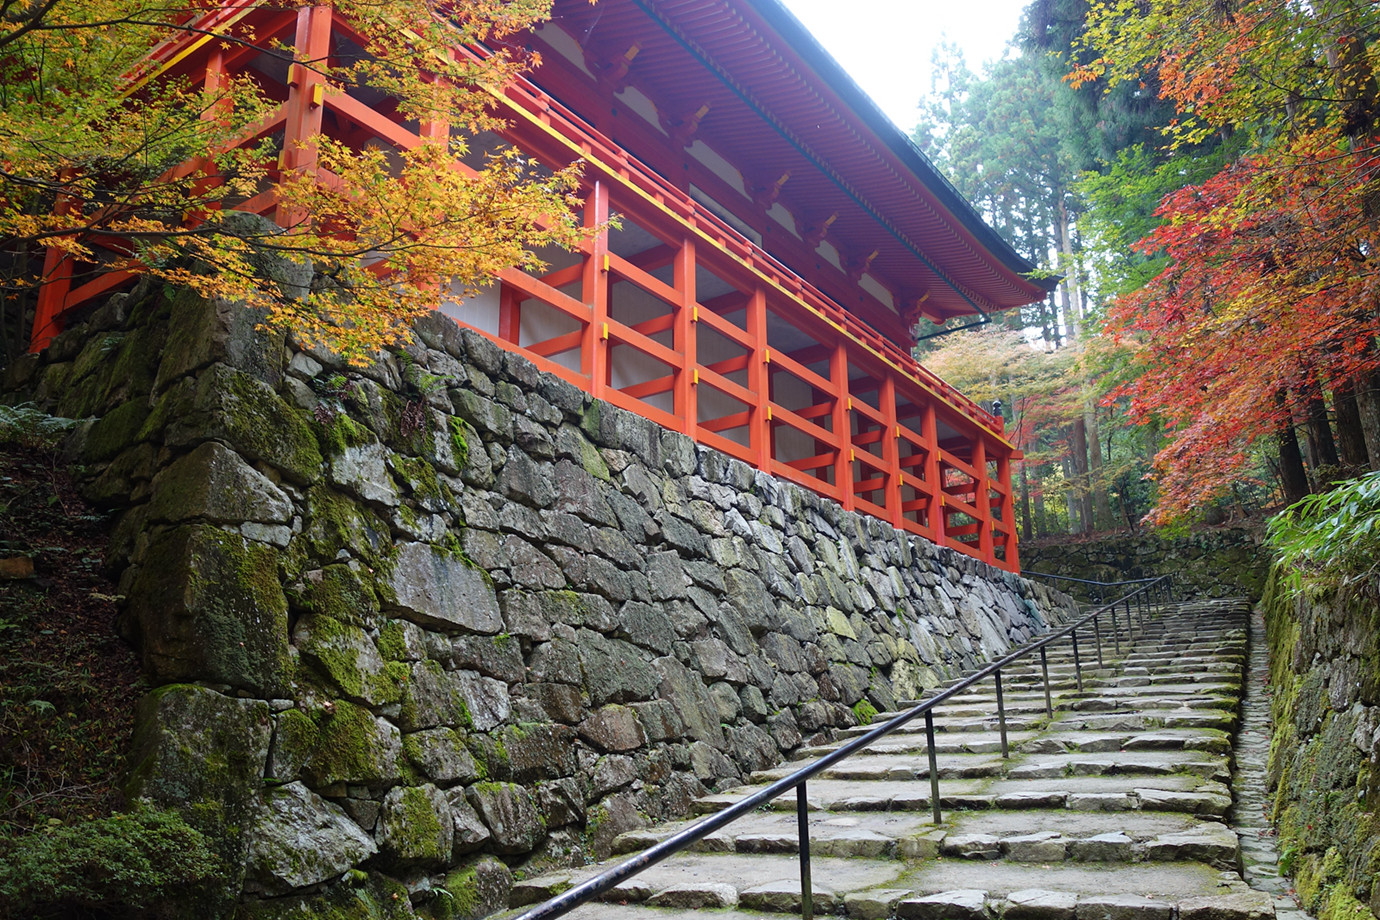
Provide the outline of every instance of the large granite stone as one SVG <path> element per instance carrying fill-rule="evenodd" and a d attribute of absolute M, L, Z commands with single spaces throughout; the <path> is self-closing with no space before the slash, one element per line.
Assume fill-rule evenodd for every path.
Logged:
<path fill-rule="evenodd" d="M 263 811 L 250 832 L 248 883 L 269 895 L 279 895 L 322 882 L 337 876 L 377 853 L 375 841 L 349 818 L 340 807 L 321 798 L 298 782 L 267 791 Z"/>
<path fill-rule="evenodd" d="M 461 559 L 423 543 L 407 543 L 399 546 L 387 579 L 389 607 L 425 626 L 441 629 L 464 630 L 487 634 L 497 633 L 504 627 L 494 589 L 481 572 Z"/>

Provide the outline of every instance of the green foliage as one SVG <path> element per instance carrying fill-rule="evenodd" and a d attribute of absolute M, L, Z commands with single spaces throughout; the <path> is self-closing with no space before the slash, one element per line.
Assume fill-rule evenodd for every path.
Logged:
<path fill-rule="evenodd" d="M 853 712 L 859 724 L 864 726 L 870 725 L 878 714 L 878 709 L 865 699 L 860 701 L 852 707 Z"/>
<path fill-rule="evenodd" d="M 117 912 L 142 909 L 167 899 L 191 900 L 202 885 L 213 881 L 224 871 L 205 836 L 173 812 L 142 808 L 136 812 L 36 831 L 8 842 L 0 850 L 0 917 L 69 917 L 77 909 Z"/>
<path fill-rule="evenodd" d="M 1309 588 L 1361 583 L 1380 570 L 1380 471 L 1340 484 L 1329 492 L 1309 496 L 1288 508 L 1268 524 L 1268 540 L 1286 577 L 1286 587 L 1295 594 Z"/>
<path fill-rule="evenodd" d="M 80 423 L 76 420 L 51 416 L 28 403 L 15 406 L 0 405 L 0 444 L 13 444 L 26 449 L 53 449 L 65 434 Z"/>

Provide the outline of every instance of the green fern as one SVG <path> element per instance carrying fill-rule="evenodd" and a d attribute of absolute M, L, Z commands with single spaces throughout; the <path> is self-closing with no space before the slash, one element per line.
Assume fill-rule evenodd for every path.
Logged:
<path fill-rule="evenodd" d="M 29 402 L 14 406 L 0 405 L 0 445 L 15 444 L 25 448 L 39 448 L 46 449 L 55 447 L 65 434 L 80 423 L 76 420 L 51 416 L 38 409 Z"/>
<path fill-rule="evenodd" d="M 1296 594 L 1310 588 L 1334 587 L 1365 581 L 1380 572 L 1380 471 L 1338 484 L 1329 492 L 1308 496 L 1276 516 L 1268 525 L 1268 541 L 1284 574 L 1286 588 Z"/>

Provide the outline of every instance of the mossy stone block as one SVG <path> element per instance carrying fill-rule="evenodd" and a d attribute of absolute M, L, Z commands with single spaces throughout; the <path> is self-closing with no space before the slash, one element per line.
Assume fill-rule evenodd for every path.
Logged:
<path fill-rule="evenodd" d="M 244 902 L 237 907 L 236 917 L 246 920 L 415 920 L 416 915 L 412 910 L 406 887 L 399 882 L 378 873 L 347 873 L 346 879 L 306 895 Z"/>
<path fill-rule="evenodd" d="M 376 595 L 365 577 L 347 565 L 335 564 L 306 573 L 302 585 L 294 599 L 295 603 L 314 613 L 320 614 L 350 625 L 361 626 L 372 623 L 379 609 Z"/>
<path fill-rule="evenodd" d="M 138 643 L 146 670 L 159 681 L 194 680 L 227 684 L 265 699 L 285 696 L 292 671 L 288 645 L 287 603 L 281 584 L 276 552 L 270 547 L 208 525 L 179 527 L 153 540 L 128 595 L 127 622 Z"/>
<path fill-rule="evenodd" d="M 408 676 L 407 669 L 390 668 L 368 635 L 360 626 L 342 622 L 326 615 L 308 614 L 301 619 L 294 632 L 294 643 L 303 657 L 318 668 L 345 697 L 375 707 L 400 702 Z"/>
<path fill-rule="evenodd" d="M 151 692 L 142 699 L 137 710 L 130 763 L 134 764 L 126 790 L 130 798 L 145 798 L 165 807 L 177 807 L 204 800 L 221 802 L 233 810 L 250 802 L 264 773 L 271 735 L 270 709 L 263 701 L 232 698 L 200 686 L 172 684 Z"/>
<path fill-rule="evenodd" d="M 140 440 L 140 430 L 151 411 L 147 401 L 142 399 L 132 399 L 115 407 L 92 425 L 85 438 L 82 449 L 82 460 L 87 463 L 98 463 L 110 460 Z"/>
<path fill-rule="evenodd" d="M 198 519 L 235 524 L 247 522 L 268 523 L 285 523 L 291 520 L 293 509 L 291 499 L 265 475 L 252 467 L 241 457 L 218 442 L 210 441 L 197 446 L 192 452 L 177 459 L 155 477 L 150 505 L 151 521 L 180 521 Z"/>
<path fill-rule="evenodd" d="M 494 588 L 483 572 L 463 559 L 424 543 L 406 543 L 399 547 L 385 585 L 384 599 L 389 607 L 421 625 L 436 629 L 494 634 L 504 628 Z"/>
<path fill-rule="evenodd" d="M 373 568 L 384 567 L 392 548 L 388 525 L 363 506 L 328 488 L 317 485 L 307 493 L 307 519 L 304 532 L 308 546 L 318 558 L 335 559 L 342 550 Z"/>
<path fill-rule="evenodd" d="M 279 331 L 267 331 L 262 327 L 268 312 L 223 299 L 207 300 L 188 288 L 180 289 L 170 304 L 169 332 L 158 366 L 155 387 L 160 390 L 170 382 L 216 361 L 223 361 L 274 385 L 281 377 L 284 360 L 284 334 Z"/>
<path fill-rule="evenodd" d="M 404 777 L 401 735 L 397 728 L 385 720 L 374 716 L 366 709 L 343 700 L 334 702 L 329 708 L 313 715 L 318 727 L 315 747 L 301 773 L 316 788 L 342 782 L 365 784 L 397 782 Z"/>
<path fill-rule="evenodd" d="M 454 824 L 449 804 L 444 793 L 431 783 L 418 786 L 397 786 L 390 790 L 384 799 L 375 836 L 381 857 L 395 865 L 416 865 L 438 867 L 449 861 L 453 844 Z"/>
<path fill-rule="evenodd" d="M 311 485 L 322 475 L 322 457 L 306 413 L 288 404 L 266 383 L 234 368 L 217 364 L 202 372 L 197 378 L 189 413 L 182 417 L 169 420 L 164 440 L 171 446 L 184 446 L 210 439 L 218 439 L 251 460 L 269 464 L 292 482 Z"/>
<path fill-rule="evenodd" d="M 514 879 L 511 870 L 498 858 L 486 855 L 475 858 L 450 871 L 427 911 L 434 920 L 478 920 L 507 908 Z"/>

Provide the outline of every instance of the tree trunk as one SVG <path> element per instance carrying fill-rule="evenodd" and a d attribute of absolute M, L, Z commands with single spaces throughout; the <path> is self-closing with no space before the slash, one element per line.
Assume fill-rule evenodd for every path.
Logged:
<path fill-rule="evenodd" d="M 1070 494 L 1072 502 L 1071 510 L 1076 506 L 1078 521 L 1078 526 L 1074 533 L 1089 533 L 1092 529 L 1092 501 L 1089 489 L 1088 443 L 1087 432 L 1083 418 L 1076 418 L 1073 423 L 1070 441 L 1071 489 Z"/>
<path fill-rule="evenodd" d="M 1380 468 L 1380 373 L 1374 373 L 1358 382 L 1356 394 L 1362 429 L 1366 444 L 1368 454 L 1371 459 L 1370 469 Z"/>
<path fill-rule="evenodd" d="M 1313 395 L 1308 399 L 1305 409 L 1308 441 L 1314 464 L 1314 480 L 1322 467 L 1336 467 L 1340 463 L 1335 442 L 1328 419 L 1325 403 L 1320 395 Z M 1315 481 L 1315 488 L 1321 490 L 1327 483 Z"/>
<path fill-rule="evenodd" d="M 1098 415 L 1096 402 L 1085 386 L 1084 415 L 1088 442 L 1092 512 L 1093 530 L 1113 528 L 1113 519 L 1103 467 L 1104 461 L 1100 439 Z"/>
<path fill-rule="evenodd" d="M 1034 536 L 1034 527 L 1032 518 L 1030 489 L 1027 464 L 1021 460 L 1020 467 L 1021 506 L 1022 531 L 1021 538 L 1026 541 L 1032 540 Z"/>
<path fill-rule="evenodd" d="M 1339 453 L 1343 463 L 1351 467 L 1362 468 L 1369 468 L 1369 457 L 1359 408 L 1357 404 L 1355 383 L 1349 380 L 1338 383 L 1333 389 L 1333 403 L 1337 429 Z"/>
<path fill-rule="evenodd" d="M 1292 504 L 1304 498 L 1309 492 L 1308 477 L 1303 465 L 1302 456 L 1296 432 L 1291 418 L 1286 418 L 1277 431 L 1276 437 L 1279 453 L 1281 481 L 1287 504 Z M 1284 406 L 1286 397 L 1281 393 L 1276 396 L 1277 403 Z"/>
<path fill-rule="evenodd" d="M 1043 537 L 1048 535 L 1048 523 L 1047 512 L 1044 500 L 1044 495 L 1042 490 L 1036 490 L 1032 497 L 1036 531 L 1037 537 Z"/>

